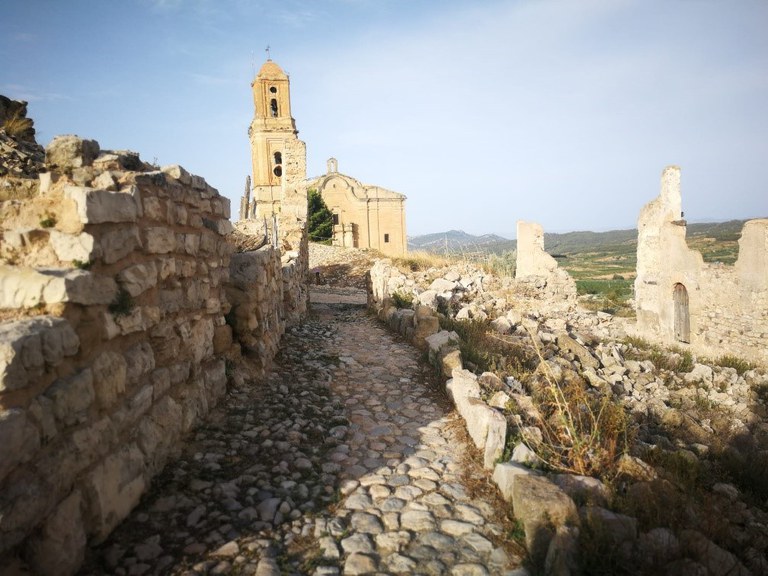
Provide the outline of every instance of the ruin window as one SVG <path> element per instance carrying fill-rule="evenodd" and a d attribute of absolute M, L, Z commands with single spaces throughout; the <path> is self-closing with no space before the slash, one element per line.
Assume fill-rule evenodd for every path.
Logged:
<path fill-rule="evenodd" d="M 275 152 L 274 155 L 274 163 L 277 165 L 281 165 L 282 163 L 282 157 L 281 152 Z"/>
<path fill-rule="evenodd" d="M 389 243 L 389 234 L 384 234 L 384 241 L 385 243 Z"/>
<path fill-rule="evenodd" d="M 339 215 L 336 213 L 334 213 L 333 216 L 333 225 L 338 225 L 339 223 Z"/>
<path fill-rule="evenodd" d="M 678 283 L 674 285 L 673 292 L 674 318 L 674 334 L 677 341 L 688 343 L 690 342 L 690 324 L 689 301 L 687 290 L 683 284 Z"/>
<path fill-rule="evenodd" d="M 270 93 L 275 94 L 277 93 L 277 88 L 275 86 L 271 86 L 269 89 Z"/>
<path fill-rule="evenodd" d="M 273 98 L 270 103 L 270 108 L 272 117 L 277 117 L 278 115 L 278 107 L 277 100 Z"/>
<path fill-rule="evenodd" d="M 282 167 L 278 165 L 273 169 L 273 172 L 275 176 L 280 177 L 282 176 Z"/>

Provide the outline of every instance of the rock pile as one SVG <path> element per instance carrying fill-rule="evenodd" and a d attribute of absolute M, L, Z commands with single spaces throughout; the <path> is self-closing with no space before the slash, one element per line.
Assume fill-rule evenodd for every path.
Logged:
<path fill-rule="evenodd" d="M 524 526 L 530 555 L 551 574 L 571 574 L 577 567 L 577 554 L 582 569 L 602 569 L 609 561 L 615 574 L 638 568 L 643 573 L 768 574 L 768 515 L 764 507 L 767 494 L 760 478 L 768 462 L 768 442 L 765 399 L 768 377 L 765 372 L 695 363 L 682 352 L 663 353 L 638 340 L 611 337 L 624 332 L 624 326 L 605 313 L 590 314 L 569 305 L 553 305 L 528 293 L 515 293 L 510 284 L 467 266 L 407 274 L 380 260 L 371 271 L 371 299 L 390 326 L 412 339 L 422 318 L 441 313 L 445 318 L 487 321 L 500 338 L 517 350 L 528 349 L 527 358 L 538 357 L 538 367 L 520 380 L 487 372 L 478 377 L 463 369 L 458 335 L 442 331 L 426 338 L 430 358 L 449 379 L 447 386 L 469 429 L 480 430 L 472 437 L 490 460 L 501 451 L 507 456 L 495 468 L 494 479 Z M 612 488 L 597 478 L 561 473 L 546 456 L 546 421 L 541 413 L 541 389 L 548 383 L 582 390 L 585 401 L 606 399 L 623 411 L 637 439 L 606 477 Z M 508 447 L 499 449 L 495 440 L 502 428 L 488 410 L 505 417 Z M 594 556 L 584 557 L 585 549 L 592 554 L 611 555 L 596 565 Z M 396 307 L 411 298 L 413 309 Z"/>
<path fill-rule="evenodd" d="M 27 102 L 12 100 L 0 94 L 0 178 L 7 177 L 28 179 L 37 177 L 38 173 L 43 170 L 45 155 L 44 149 L 35 141 L 35 132 L 32 119 L 27 118 Z M 0 199 L 2 199 L 3 188 L 10 188 L 3 186 L 0 190 Z"/>

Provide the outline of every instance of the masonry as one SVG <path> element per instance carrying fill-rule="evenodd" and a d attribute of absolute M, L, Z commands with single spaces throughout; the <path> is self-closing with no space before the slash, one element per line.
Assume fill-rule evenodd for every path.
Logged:
<path fill-rule="evenodd" d="M 739 243 L 739 256 L 734 266 L 717 263 L 705 263 L 700 253 L 688 248 L 686 241 L 686 223 L 683 218 L 679 167 L 669 166 L 662 173 L 660 195 L 643 208 L 638 221 L 637 278 L 634 286 L 637 310 L 637 330 L 640 335 L 669 344 L 688 346 L 703 354 L 717 357 L 726 354 L 736 355 L 768 365 L 768 349 L 765 345 L 768 334 L 768 219 L 759 219 L 746 222 Z"/>
<path fill-rule="evenodd" d="M 46 162 L 38 178 L 4 178 L 0 202 L 0 398 L 0 560 L 16 553 L 26 559 L 37 574 L 72 574 L 79 568 L 86 544 L 102 541 L 129 512 L 172 454 L 182 436 L 201 422 L 226 391 L 228 362 L 251 362 L 261 373 L 267 369 L 286 325 L 300 320 L 307 310 L 306 235 L 299 198 L 295 211 L 288 209 L 276 245 L 233 255 L 229 201 L 203 180 L 174 165 L 158 169 L 142 162 L 136 153 L 103 151 L 95 141 L 68 136 L 55 138 L 46 151 Z"/>

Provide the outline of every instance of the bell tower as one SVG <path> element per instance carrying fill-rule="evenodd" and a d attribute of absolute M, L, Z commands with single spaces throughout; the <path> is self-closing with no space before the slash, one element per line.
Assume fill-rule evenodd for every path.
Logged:
<path fill-rule="evenodd" d="M 287 161 L 287 149 L 293 149 L 292 141 L 296 141 L 298 132 L 291 114 L 289 76 L 275 63 L 269 58 L 261 68 L 251 85 L 253 94 L 255 114 L 249 129 L 253 172 L 253 193 L 254 205 L 247 207 L 246 214 L 240 217 L 260 218 L 281 212 L 281 205 L 283 182 Z"/>

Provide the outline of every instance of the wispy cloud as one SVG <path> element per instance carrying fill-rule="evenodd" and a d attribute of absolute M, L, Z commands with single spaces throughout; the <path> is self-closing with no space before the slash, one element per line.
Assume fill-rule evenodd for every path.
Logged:
<path fill-rule="evenodd" d="M 15 84 L 4 84 L 0 86 L 0 92 L 10 98 L 31 102 L 48 101 L 70 101 L 75 99 L 70 96 L 62 93 L 44 91 L 26 86 Z"/>

